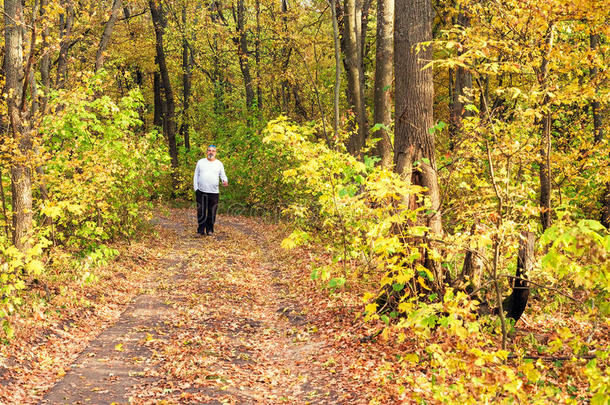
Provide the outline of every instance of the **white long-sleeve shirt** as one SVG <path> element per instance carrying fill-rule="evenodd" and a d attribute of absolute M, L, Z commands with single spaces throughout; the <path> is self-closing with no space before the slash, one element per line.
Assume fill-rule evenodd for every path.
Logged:
<path fill-rule="evenodd" d="M 208 193 L 219 193 L 219 178 L 224 182 L 229 181 L 225 173 L 223 164 L 217 159 L 211 161 L 206 158 L 198 160 L 194 174 L 194 189 L 195 191 L 199 190 Z"/>

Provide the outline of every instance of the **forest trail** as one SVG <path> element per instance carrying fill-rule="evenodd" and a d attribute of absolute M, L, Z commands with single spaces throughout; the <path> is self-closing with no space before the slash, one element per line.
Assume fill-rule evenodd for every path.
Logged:
<path fill-rule="evenodd" d="M 278 259 L 282 254 L 278 241 L 256 219 L 220 216 L 217 223 L 217 234 L 211 237 L 196 236 L 192 210 L 172 209 L 168 214 L 155 218 L 155 227 L 172 236 L 171 247 L 145 285 L 144 292 L 131 301 L 116 323 L 106 329 L 81 353 L 63 378 L 45 394 L 41 404 L 156 403 L 227 403 L 333 403 L 354 402 L 354 396 L 345 392 L 346 387 L 339 383 L 340 374 L 315 359 L 330 344 L 309 322 L 300 305 L 298 291 L 283 274 L 284 264 Z"/>

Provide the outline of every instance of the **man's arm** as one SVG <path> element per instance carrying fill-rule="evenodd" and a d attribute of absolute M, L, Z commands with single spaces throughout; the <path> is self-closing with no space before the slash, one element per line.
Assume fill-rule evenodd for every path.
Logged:
<path fill-rule="evenodd" d="M 198 188 L 199 166 L 199 163 L 198 161 L 195 169 L 193 181 L 194 189 L 196 192 Z"/>
<path fill-rule="evenodd" d="M 225 173 L 224 166 L 220 161 L 220 177 L 222 181 L 223 186 L 228 186 L 228 179 Z"/>

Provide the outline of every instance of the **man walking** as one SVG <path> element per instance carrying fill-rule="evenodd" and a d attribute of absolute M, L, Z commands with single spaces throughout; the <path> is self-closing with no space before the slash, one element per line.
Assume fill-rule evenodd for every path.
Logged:
<path fill-rule="evenodd" d="M 194 174 L 194 187 L 196 195 L 197 207 L 198 234 L 202 235 L 206 234 L 211 236 L 214 232 L 214 225 L 219 198 L 219 180 L 221 180 L 224 187 L 228 186 L 228 179 L 225 173 L 223 164 L 216 158 L 216 145 L 209 145 L 206 153 L 207 157 L 200 159 L 197 163 Z"/>

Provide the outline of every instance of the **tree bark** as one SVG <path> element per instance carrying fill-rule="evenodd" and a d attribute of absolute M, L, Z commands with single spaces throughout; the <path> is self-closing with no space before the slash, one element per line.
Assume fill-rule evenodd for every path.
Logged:
<path fill-rule="evenodd" d="M 180 131 L 183 138 L 186 150 L 190 150 L 190 140 L 189 136 L 190 120 L 190 102 L 192 82 L 192 73 L 193 57 L 188 45 L 187 34 L 187 16 L 186 3 L 184 3 L 182 10 L 183 41 L 182 46 L 182 70 L 183 92 L 182 125 L 181 123 Z"/>
<path fill-rule="evenodd" d="M 49 36 L 49 28 L 45 26 L 41 33 L 42 39 L 42 54 L 39 67 L 41 78 L 41 83 L 43 94 L 41 98 L 41 110 L 45 112 L 48 100 L 48 93 L 51 87 L 50 69 L 51 65 L 49 42 L 48 40 Z M 41 0 L 41 17 L 46 13 L 46 8 L 48 5 L 48 0 Z"/>
<path fill-rule="evenodd" d="M 360 51 L 361 53 L 359 58 L 361 65 L 360 69 L 361 71 L 360 77 L 361 83 L 360 83 L 364 96 L 366 72 L 366 64 L 365 64 L 368 54 L 369 49 L 366 45 L 366 37 L 368 29 L 369 16 L 372 0 L 361 0 L 362 2 L 361 8 L 360 27 Z M 367 124 L 368 126 L 368 119 Z"/>
<path fill-rule="evenodd" d="M 23 85 L 25 80 L 23 48 L 23 28 L 25 24 L 21 0 L 4 0 L 5 46 L 4 72 L 5 76 L 5 92 L 7 96 L 7 113 L 9 121 L 9 132 L 15 140 L 17 146 L 10 171 L 12 188 L 13 226 L 13 243 L 21 251 L 26 251 L 30 244 L 28 240 L 32 227 L 32 203 L 31 170 L 28 164 L 31 158 L 32 146 L 31 134 L 26 112 L 28 103 L 24 103 Z"/>
<path fill-rule="evenodd" d="M 602 123 L 602 116 L 600 113 L 600 103 L 598 99 L 594 98 L 591 103 L 591 110 L 593 119 L 594 133 L 594 142 L 598 143 L 602 141 L 604 137 L 604 133 Z M 596 51 L 599 41 L 599 34 L 590 34 L 590 48 L 592 51 Z M 598 69 L 596 65 L 593 65 L 591 69 L 591 77 L 594 81 L 598 73 Z"/>
<path fill-rule="evenodd" d="M 602 196 L 602 206 L 603 204 L 602 211 L 601 219 L 600 221 L 605 227 L 610 229 L 610 181 L 606 185 L 605 190 Z"/>
<path fill-rule="evenodd" d="M 95 71 L 97 71 L 103 67 L 104 61 L 104 53 L 106 50 L 114 28 L 119 13 L 122 8 L 122 0 L 114 0 L 110 16 L 105 26 L 104 31 L 100 40 L 96 54 L 95 65 Z"/>
<path fill-rule="evenodd" d="M 238 53 L 240 68 L 243 77 L 246 96 L 246 105 L 249 111 L 252 110 L 254 103 L 254 93 L 252 83 L 252 78 L 250 70 L 247 33 L 245 27 L 245 15 L 246 11 L 245 9 L 244 0 L 237 0 L 237 4 L 236 21 L 239 39 L 238 44 Z"/>
<path fill-rule="evenodd" d="M 364 100 L 364 90 L 362 84 L 362 41 L 361 37 L 362 33 L 362 0 L 345 0 L 344 5 L 344 15 L 343 34 L 346 70 L 348 83 L 347 91 L 349 104 L 353 110 L 355 117 L 355 122 L 357 129 L 352 130 L 347 142 L 347 148 L 348 152 L 354 155 L 359 155 L 361 150 L 364 145 L 367 131 L 366 112 Z"/>
<path fill-rule="evenodd" d="M 178 158 L 176 140 L 175 103 L 164 52 L 163 34 L 167 23 L 163 9 L 157 3 L 158 0 L 149 0 L 149 5 L 151 12 L 156 38 L 156 61 L 159 68 L 161 81 L 164 91 L 164 112 L 163 127 L 169 146 L 169 151 L 171 159 L 171 165 L 176 170 L 178 166 Z"/>
<path fill-rule="evenodd" d="M 155 71 L 153 74 L 153 84 L 154 106 L 153 121 L 153 125 L 159 128 L 163 128 L 163 106 L 161 78 L 159 72 Z"/>
<path fill-rule="evenodd" d="M 541 160 L 539 178 L 540 176 L 540 210 L 541 208 L 540 218 L 543 231 L 551 226 L 551 182 L 550 163 L 551 141 L 551 116 L 550 112 L 546 112 L 541 121 L 542 137 Z"/>
<path fill-rule="evenodd" d="M 377 40 L 375 77 L 374 100 L 374 123 L 385 125 L 374 135 L 381 138 L 376 147 L 376 155 L 381 158 L 381 163 L 383 167 L 388 167 L 392 164 L 393 158 L 392 146 L 389 134 L 385 128 L 389 128 L 391 121 L 391 89 L 393 76 L 394 30 L 394 0 L 378 0 L 377 19 L 377 30 L 376 34 Z"/>
<path fill-rule="evenodd" d="M 256 74 L 257 106 L 259 114 L 262 112 L 263 105 L 261 73 L 260 49 L 261 45 L 261 37 L 260 14 L 260 0 L 256 0 L 255 4 L 256 12 L 256 33 L 255 50 Z"/>
<path fill-rule="evenodd" d="M 592 115 L 594 135 L 594 143 L 599 144 L 604 138 L 604 134 L 602 116 L 600 112 L 600 101 L 595 97 L 591 102 L 590 106 Z M 610 181 L 605 186 L 601 197 L 602 211 L 600 221 L 606 228 L 610 228 Z M 591 33 L 590 36 L 590 49 L 595 52 L 598 46 L 599 40 L 599 34 Z M 591 69 L 591 79 L 595 80 L 598 73 L 598 69 L 596 65 L 593 65 Z"/>
<path fill-rule="evenodd" d="M 334 88 L 333 111 L 334 118 L 333 125 L 333 130 L 335 138 L 338 136 L 339 120 L 340 120 L 339 109 L 341 78 L 341 66 L 340 41 L 337 17 L 337 5 L 336 0 L 330 0 L 333 32 L 333 38 L 335 61 L 335 83 Z"/>
<path fill-rule="evenodd" d="M 75 15 L 74 7 L 72 1 L 73 0 L 62 0 L 61 4 L 64 9 L 64 14 L 60 14 L 60 48 L 57 63 L 56 80 L 55 84 L 57 88 L 64 88 L 67 71 L 67 59 L 70 46 Z"/>
<path fill-rule="evenodd" d="M 548 111 L 543 111 L 543 117 L 540 122 L 542 144 L 541 151 L 540 174 L 540 198 L 539 202 L 540 206 L 540 218 L 543 231 L 550 227 L 551 223 L 551 179 L 550 164 L 551 142 L 551 120 L 552 120 L 549 103 L 550 99 L 546 93 L 540 107 Z M 539 84 L 542 91 L 546 91 L 548 74 L 549 55 L 553 47 L 554 28 L 554 24 L 550 24 L 546 32 L 544 55 L 537 75 Z"/>
<path fill-rule="evenodd" d="M 220 52 L 219 47 L 219 33 L 213 33 L 213 40 L 209 44 L 212 57 L 212 67 L 211 78 L 213 86 L 214 98 L 214 112 L 217 116 L 223 114 L 225 110 L 224 97 L 226 86 L 226 81 L 224 77 L 224 69 L 219 56 Z M 213 23 L 223 23 L 220 12 L 217 7 L 217 3 L 213 2 L 208 6 L 210 18 Z"/>
<path fill-rule="evenodd" d="M 433 97 L 434 93 L 432 73 L 430 69 L 422 69 L 427 62 L 432 59 L 432 51 L 430 47 L 418 53 L 415 48 L 416 44 L 432 39 L 431 27 L 433 15 L 430 0 L 396 0 L 394 51 L 394 64 L 396 93 L 395 108 L 396 113 L 394 158 L 395 170 L 408 182 L 426 187 L 432 206 L 433 213 L 426 220 L 431 232 L 438 235 L 442 234 L 442 227 L 440 207 L 440 194 L 436 169 L 434 137 L 428 130 L 433 127 Z M 417 162 L 417 168 L 413 166 Z"/>
<path fill-rule="evenodd" d="M 506 313 L 508 318 L 518 321 L 522 315 L 526 307 L 530 292 L 530 288 L 527 279 L 533 267 L 534 259 L 534 243 L 535 241 L 533 232 L 523 232 L 521 238 L 516 271 L 512 284 L 512 292 L 504 301 L 502 307 Z"/>
<path fill-rule="evenodd" d="M 456 141 L 460 136 L 463 118 L 472 115 L 472 112 L 464 110 L 464 106 L 463 97 L 465 97 L 465 89 L 471 89 L 473 85 L 471 73 L 462 67 L 458 67 L 455 71 L 455 80 L 451 96 L 450 123 L 449 127 L 450 147 L 452 151 L 455 146 Z M 470 19 L 463 11 L 458 14 L 457 20 L 457 24 L 465 28 L 470 26 Z"/>
<path fill-rule="evenodd" d="M 0 166 L 0 198 L 2 202 L 2 207 L 4 223 L 5 232 L 7 239 L 7 241 L 10 237 L 10 232 L 9 228 L 10 228 L 9 222 L 6 205 L 6 198 L 4 190 L 2 175 L 3 177 L 3 174 Z"/>

